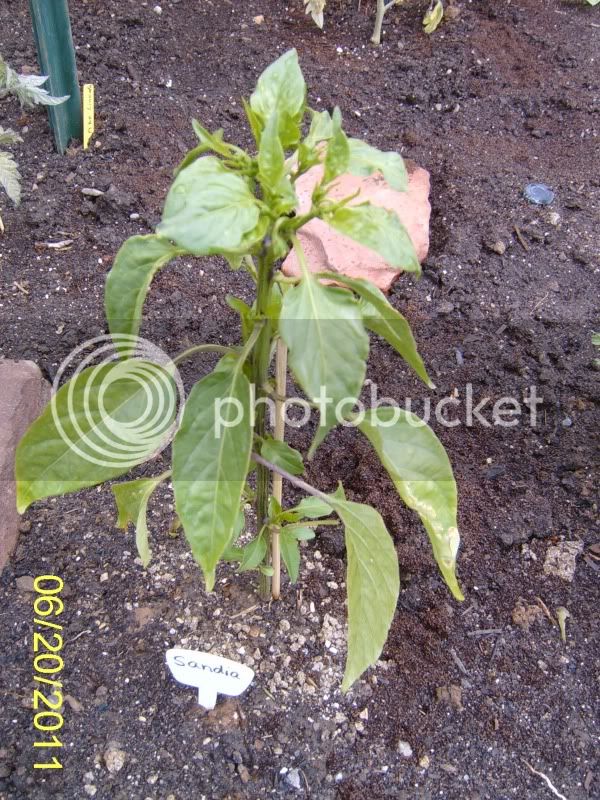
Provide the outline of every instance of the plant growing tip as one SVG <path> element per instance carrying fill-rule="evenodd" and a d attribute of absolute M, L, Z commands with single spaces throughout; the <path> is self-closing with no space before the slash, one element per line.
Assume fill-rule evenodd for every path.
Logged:
<path fill-rule="evenodd" d="M 372 283 L 336 273 L 312 274 L 296 235 L 299 228 L 316 217 L 390 261 L 420 271 L 411 241 L 396 214 L 366 203 L 349 206 L 350 198 L 332 200 L 329 191 L 341 174 L 369 175 L 377 171 L 396 189 L 406 189 L 406 170 L 399 154 L 385 153 L 345 134 L 339 109 L 332 114 L 310 110 L 296 51 L 289 50 L 265 70 L 245 107 L 257 152 L 248 153 L 194 122 L 199 143 L 179 165 L 156 234 L 132 237 L 120 248 L 106 281 L 105 310 L 119 359 L 77 373 L 59 391 L 19 444 L 16 461 L 19 511 L 37 500 L 114 480 L 164 449 L 172 433 L 172 471 L 113 485 L 120 527 L 135 526 L 138 551 L 145 565 L 151 558 L 146 514 L 152 495 L 168 477 L 172 482 L 176 512 L 193 555 L 203 572 L 207 591 L 212 591 L 220 561 L 236 562 L 240 572 L 256 571 L 263 598 L 280 596 L 282 562 L 292 583 L 299 578 L 302 543 L 316 536 L 321 526 L 343 525 L 347 552 L 348 652 L 342 688 L 346 691 L 380 656 L 394 615 L 400 587 L 398 562 L 392 538 L 376 509 L 347 498 L 341 485 L 330 495 L 304 481 L 304 455 L 283 441 L 288 370 L 305 396 L 304 409 L 319 408 L 319 422 L 308 457 L 339 424 L 352 425 L 371 443 L 400 498 L 420 516 L 443 578 L 457 600 L 463 597 L 454 572 L 459 543 L 456 486 L 448 457 L 432 429 L 393 405 L 352 412 L 364 386 L 371 332 L 385 340 L 428 387 L 432 384 L 407 321 Z M 135 355 L 144 303 L 153 277 L 182 254 L 188 258 L 221 254 L 233 268 L 247 271 L 256 289 L 252 305 L 229 295 L 226 302 L 240 317 L 241 344 L 237 347 L 209 344 L 193 345 L 144 378 L 138 372 L 144 361 Z M 216 366 L 193 385 L 182 411 L 177 412 L 177 365 L 199 353 L 218 355 Z M 309 212 L 297 215 L 296 180 L 314 165 L 323 164 L 323 180 L 314 192 Z M 277 265 L 294 246 L 303 272 L 300 280 L 283 280 Z M 307 495 L 295 506 L 285 506 L 284 481 Z M 257 529 L 248 542 L 245 506 L 254 502 Z M 275 401 L 273 430 L 265 409 Z M 124 448 L 122 432 L 133 434 Z M 148 431 L 148 418 L 157 428 Z"/>

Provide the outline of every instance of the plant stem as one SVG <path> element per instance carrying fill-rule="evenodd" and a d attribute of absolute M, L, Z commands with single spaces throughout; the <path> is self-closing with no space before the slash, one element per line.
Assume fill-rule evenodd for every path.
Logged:
<path fill-rule="evenodd" d="M 375 22 L 373 32 L 371 39 L 371 43 L 378 45 L 381 43 L 381 36 L 383 19 L 386 12 L 391 6 L 395 4 L 395 0 L 392 2 L 385 3 L 385 0 L 377 0 L 377 5 Z"/>
<path fill-rule="evenodd" d="M 193 346 L 183 351 L 173 359 L 173 364 L 177 366 L 183 361 L 192 356 L 199 353 L 213 352 L 223 354 L 236 354 L 240 351 L 235 348 L 214 344 L 202 344 Z"/>
<path fill-rule="evenodd" d="M 275 419 L 274 440 L 284 442 L 286 380 L 287 368 L 287 347 L 281 338 L 277 338 L 276 355 L 276 390 Z M 281 583 L 281 556 L 280 552 L 279 527 L 274 525 L 271 529 L 271 561 L 274 570 L 271 593 L 274 600 L 279 599 Z M 282 501 L 282 486 L 283 478 L 279 473 L 273 473 L 273 497 L 280 505 Z"/>
<path fill-rule="evenodd" d="M 263 387 L 268 379 L 272 332 L 272 325 L 268 317 L 268 304 L 271 282 L 271 263 L 266 246 L 264 251 L 258 259 L 256 308 L 257 314 L 264 322 L 252 353 L 252 367 L 253 381 L 256 393 L 254 429 L 255 435 L 262 438 L 265 433 L 265 403 L 259 401 L 265 394 Z M 268 517 L 268 510 L 270 479 L 269 468 L 259 464 L 257 468 L 256 479 L 256 493 L 255 506 L 258 529 L 263 526 Z M 270 597 L 270 577 L 261 573 L 259 590 L 262 598 L 266 599 Z M 265 565 L 270 563 L 269 548 Z"/>
<path fill-rule="evenodd" d="M 273 463 L 268 461 L 258 454 L 253 452 L 251 458 L 260 466 L 262 466 L 271 471 L 282 476 L 282 477 L 303 490 L 309 494 L 319 498 L 328 504 L 331 504 L 331 499 L 323 492 L 313 487 L 301 479 L 282 469 Z"/>
<path fill-rule="evenodd" d="M 284 527 L 287 530 L 306 528 L 314 528 L 322 526 L 340 526 L 340 519 L 330 518 L 325 519 L 309 520 L 304 520 L 300 522 L 288 524 Z"/>

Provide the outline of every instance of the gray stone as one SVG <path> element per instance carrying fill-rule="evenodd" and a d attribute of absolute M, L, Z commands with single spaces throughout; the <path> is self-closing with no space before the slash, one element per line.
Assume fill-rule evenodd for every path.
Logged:
<path fill-rule="evenodd" d="M 411 745 L 406 741 L 400 740 L 397 745 L 397 750 L 400 755 L 404 758 L 412 758 L 413 752 Z"/>
<path fill-rule="evenodd" d="M 34 585 L 35 579 L 31 576 L 25 575 L 17 578 L 15 583 L 18 590 L 22 592 L 34 592 Z"/>
<path fill-rule="evenodd" d="M 287 785 L 296 790 L 300 790 L 302 787 L 299 770 L 296 768 L 292 768 L 285 776 L 285 781 Z"/>
<path fill-rule="evenodd" d="M 127 755 L 118 742 L 109 742 L 103 756 L 104 763 L 109 773 L 114 774 L 120 771 L 125 764 Z"/>
<path fill-rule="evenodd" d="M 548 576 L 556 576 L 567 582 L 572 582 L 574 577 L 576 566 L 576 560 L 583 549 L 583 543 L 579 541 L 564 541 L 554 546 L 549 546 L 546 555 L 545 561 L 543 567 L 544 574 Z"/>
<path fill-rule="evenodd" d="M 0 396 L 0 479 L 3 488 L 0 494 L 0 570 L 5 566 L 17 543 L 20 520 L 16 510 L 15 500 L 14 461 L 17 444 L 32 421 L 37 418 L 50 397 L 50 387 L 43 377 L 37 365 L 30 361 L 20 361 L 0 360 L 0 385 L 2 389 Z"/>

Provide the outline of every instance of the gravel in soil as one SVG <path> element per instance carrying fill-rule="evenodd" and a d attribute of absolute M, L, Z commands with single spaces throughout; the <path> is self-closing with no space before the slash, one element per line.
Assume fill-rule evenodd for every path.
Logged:
<path fill-rule="evenodd" d="M 25 195 L 20 209 L 2 208 L 6 232 L 0 239 L 0 354 L 36 360 L 50 378 L 75 344 L 105 332 L 102 299 L 104 277 L 122 240 L 156 224 L 174 165 L 193 143 L 190 116 L 249 146 L 241 104 L 262 69 L 288 46 L 298 47 L 314 107 L 341 106 L 349 132 L 385 149 L 397 149 L 432 172 L 432 246 L 421 282 L 400 278 L 391 300 L 409 319 L 437 386 L 432 403 L 458 390 L 460 426 L 449 428 L 431 419 L 452 458 L 460 493 L 462 606 L 453 602 L 440 580 L 418 521 L 402 507 L 367 445 L 346 428 L 329 436 L 309 467 L 309 480 L 329 491 L 342 479 L 350 497 L 379 507 L 397 545 L 403 580 L 398 609 L 381 661 L 345 696 L 339 690 L 344 658 L 344 550 L 340 531 L 327 531 L 305 547 L 301 581 L 272 606 L 258 603 L 249 579 L 221 568 L 215 593 L 207 595 L 184 540 L 167 535 L 174 508 L 167 487 L 153 499 L 150 518 L 154 559 L 147 571 L 138 562 L 132 533 L 117 532 L 109 489 L 38 503 L 27 515 L 18 550 L 0 579 L 0 661 L 2 672 L 0 798 L 128 799 L 305 797 L 344 800 L 364 797 L 494 799 L 551 797 L 550 787 L 523 762 L 543 773 L 568 800 L 600 797 L 598 753 L 598 386 L 590 337 L 598 322 L 599 128 L 596 10 L 545 0 L 461 4 L 456 15 L 429 38 L 419 31 L 424 4 L 409 2 L 387 13 L 383 46 L 369 46 L 372 4 L 330 3 L 324 33 L 313 26 L 300 4 L 170 1 L 158 15 L 151 4 L 93 0 L 70 4 L 80 78 L 97 86 L 97 133 L 93 148 L 55 155 L 45 116 L 2 101 L 2 118 L 23 133 L 18 152 Z M 195 265 L 184 259 L 156 277 L 144 313 L 143 334 L 172 354 L 197 341 L 234 342 L 238 329 L 224 294 L 250 295 L 247 280 L 214 258 Z M 56 573 L 65 580 L 63 770 L 34 770 L 31 576 Z M 238 699 L 221 698 L 214 712 L 198 708 L 194 690 L 176 684 L 165 670 L 164 651 L 172 646 L 208 649 L 249 664 L 257 673 L 251 688 Z M 514 428 L 464 424 L 467 383 L 489 423 L 492 403 L 505 396 L 521 397 L 534 384 L 543 398 L 536 427 L 524 416 Z M 0 9 L 0 52 L 17 69 L 36 66 L 25 0 L 5 0 Z M 373 340 L 368 372 L 382 396 L 425 398 L 415 381 L 382 343 Z M 549 549 L 568 543 L 577 551 L 571 580 L 544 568 Z M 522 188 L 537 181 L 551 186 L 556 198 L 548 209 L 527 203 Z M 207 357 L 183 371 L 188 388 L 211 364 Z M 569 609 L 565 645 L 553 621 L 560 606 Z M 291 444 L 305 447 L 311 431 L 294 432 Z M 73 244 L 59 251 L 46 244 L 67 239 Z"/>

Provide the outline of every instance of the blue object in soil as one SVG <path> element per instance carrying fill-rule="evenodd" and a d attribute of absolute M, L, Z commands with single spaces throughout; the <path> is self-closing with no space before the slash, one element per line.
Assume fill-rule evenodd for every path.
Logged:
<path fill-rule="evenodd" d="M 524 190 L 524 195 L 526 199 L 535 204 L 540 205 L 548 205 L 552 203 L 555 197 L 554 193 L 550 188 L 543 184 L 537 183 L 531 183 L 526 186 Z"/>

